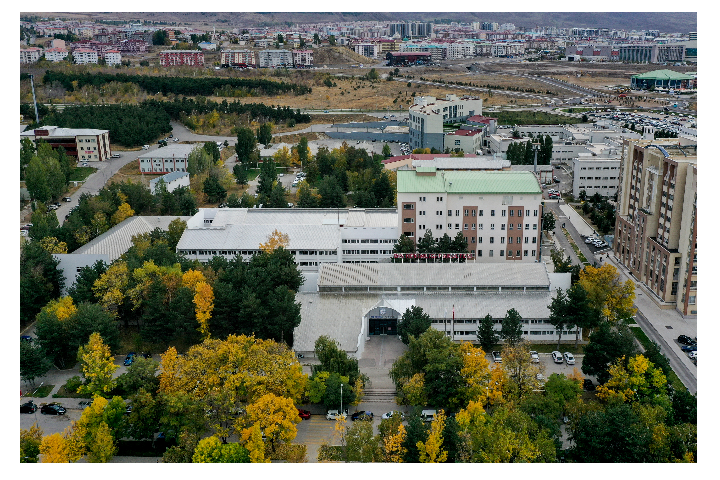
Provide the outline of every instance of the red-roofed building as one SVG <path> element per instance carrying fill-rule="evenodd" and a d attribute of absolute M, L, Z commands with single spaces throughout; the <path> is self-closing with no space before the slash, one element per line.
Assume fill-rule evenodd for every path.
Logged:
<path fill-rule="evenodd" d="M 460 129 L 453 132 L 445 134 L 444 139 L 444 147 L 453 151 L 459 149 L 464 152 L 473 153 L 480 151 L 482 147 L 483 131 L 482 129 Z"/>
<path fill-rule="evenodd" d="M 481 115 L 476 115 L 468 118 L 465 122 L 469 125 L 487 125 L 486 134 L 495 134 L 497 126 L 497 118 L 490 117 L 486 117 Z"/>
<path fill-rule="evenodd" d="M 451 157 L 451 154 L 411 154 L 407 155 L 403 155 L 390 157 L 382 161 L 385 169 L 392 170 L 396 170 L 402 167 L 412 168 L 412 162 L 415 160 L 432 160 L 436 158 L 447 158 Z M 463 157 L 472 158 L 478 156 L 474 154 L 467 154 Z"/>

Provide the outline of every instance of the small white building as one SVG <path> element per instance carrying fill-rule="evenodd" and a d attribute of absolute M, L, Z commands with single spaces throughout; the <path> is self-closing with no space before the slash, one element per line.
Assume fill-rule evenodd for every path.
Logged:
<path fill-rule="evenodd" d="M 38 61 L 43 54 L 43 49 L 35 47 L 31 47 L 26 49 L 20 49 L 20 63 L 23 64 L 34 63 Z"/>
<path fill-rule="evenodd" d="M 312 67 L 314 62 L 314 54 L 312 50 L 292 50 L 293 61 L 293 65 L 297 68 L 305 68 Z"/>
<path fill-rule="evenodd" d="M 573 160 L 573 196 L 577 199 L 581 190 L 584 190 L 589 198 L 596 193 L 606 197 L 614 196 L 618 191 L 622 149 L 611 145 L 589 145 L 588 151 L 579 153 Z"/>
<path fill-rule="evenodd" d="M 121 64 L 122 59 L 121 54 L 118 50 L 110 50 L 105 52 L 104 57 L 107 66 L 112 66 Z"/>
<path fill-rule="evenodd" d="M 164 174 L 174 172 L 186 172 L 188 164 L 188 157 L 195 147 L 195 144 L 172 144 L 150 152 L 147 152 L 138 156 L 139 164 L 139 169 L 141 173 L 160 173 Z"/>
<path fill-rule="evenodd" d="M 450 133 L 445 134 L 444 141 L 445 149 L 452 151 L 459 149 L 467 153 L 476 153 L 481 150 L 484 136 L 481 127 L 476 129 L 460 129 Z"/>
<path fill-rule="evenodd" d="M 158 183 L 162 180 L 165 185 L 167 192 L 171 192 L 180 187 L 187 186 L 189 187 L 190 183 L 190 177 L 189 173 L 180 171 L 175 171 L 150 181 L 150 190 L 152 194 L 155 194 Z"/>
<path fill-rule="evenodd" d="M 80 48 L 73 51 L 72 55 L 75 63 L 78 64 L 98 64 L 98 55 L 96 51 L 91 49 Z"/>

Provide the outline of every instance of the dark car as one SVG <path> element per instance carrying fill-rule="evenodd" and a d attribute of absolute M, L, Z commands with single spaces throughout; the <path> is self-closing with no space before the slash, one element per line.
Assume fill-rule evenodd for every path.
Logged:
<path fill-rule="evenodd" d="M 25 335 L 21 335 L 23 336 L 20 336 L 21 341 L 33 342 L 33 338 L 31 336 Z"/>
<path fill-rule="evenodd" d="M 685 345 L 681 347 L 682 351 L 687 352 L 696 351 L 697 349 L 697 345 Z"/>
<path fill-rule="evenodd" d="M 143 352 L 139 355 L 146 359 L 150 359 L 152 356 L 152 354 L 147 352 Z"/>
<path fill-rule="evenodd" d="M 373 418 L 373 413 L 369 411 L 359 411 L 352 414 L 351 419 L 352 421 L 359 420 L 372 420 Z"/>
<path fill-rule="evenodd" d="M 20 413 L 34 413 L 37 409 L 37 407 L 32 400 L 25 403 L 20 406 Z"/>
<path fill-rule="evenodd" d="M 583 388 L 588 391 L 593 391 L 595 390 L 595 386 L 592 381 L 593 380 L 588 379 L 584 379 L 583 384 Z"/>
<path fill-rule="evenodd" d="M 298 413 L 301 419 L 310 419 L 311 415 L 311 414 L 309 411 L 301 409 L 298 409 Z"/>
<path fill-rule="evenodd" d="M 685 335 L 680 335 L 677 340 L 679 344 L 689 345 L 693 345 L 697 343 L 689 337 Z"/>
<path fill-rule="evenodd" d="M 129 366 L 133 363 L 134 359 L 137 354 L 135 352 L 132 352 L 128 353 L 125 360 L 124 361 L 124 366 Z"/>
<path fill-rule="evenodd" d="M 59 404 L 51 403 L 41 407 L 41 413 L 51 415 L 63 415 L 66 413 L 66 409 Z"/>

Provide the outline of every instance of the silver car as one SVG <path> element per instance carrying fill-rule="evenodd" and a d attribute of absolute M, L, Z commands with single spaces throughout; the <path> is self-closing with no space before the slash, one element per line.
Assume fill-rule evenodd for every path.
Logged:
<path fill-rule="evenodd" d="M 564 362 L 563 356 L 561 352 L 557 351 L 553 351 L 551 354 L 552 358 L 555 363 L 560 363 L 560 364 Z"/>
<path fill-rule="evenodd" d="M 569 352 L 565 352 L 563 356 L 564 356 L 565 362 L 568 365 L 573 365 L 575 364 L 575 360 L 573 354 Z"/>

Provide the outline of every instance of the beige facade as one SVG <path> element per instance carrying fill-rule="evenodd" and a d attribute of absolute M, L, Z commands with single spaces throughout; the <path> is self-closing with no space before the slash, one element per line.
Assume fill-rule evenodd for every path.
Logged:
<path fill-rule="evenodd" d="M 614 248 L 615 254 L 637 279 L 647 286 L 652 293 L 651 298 L 662 307 L 675 308 L 683 315 L 697 315 L 697 146 L 680 146 L 676 139 L 660 140 L 628 140 L 624 142 L 618 199 Z"/>

